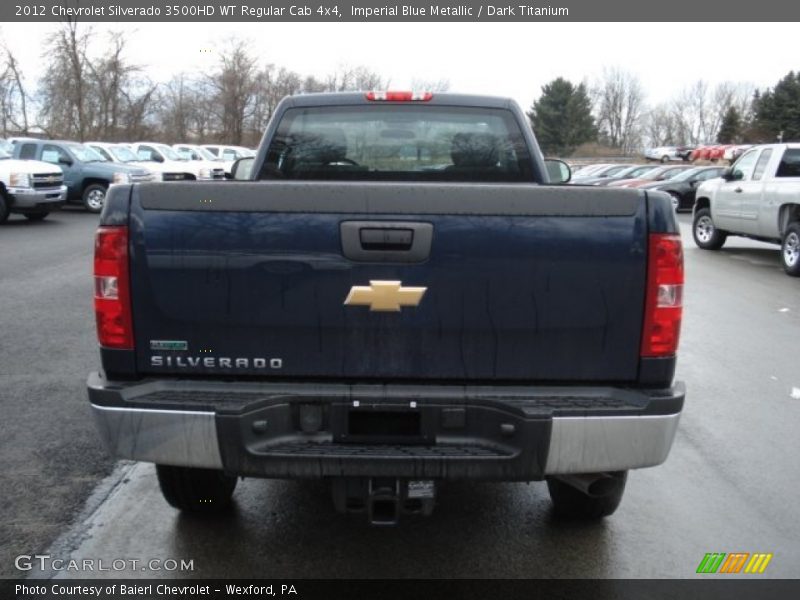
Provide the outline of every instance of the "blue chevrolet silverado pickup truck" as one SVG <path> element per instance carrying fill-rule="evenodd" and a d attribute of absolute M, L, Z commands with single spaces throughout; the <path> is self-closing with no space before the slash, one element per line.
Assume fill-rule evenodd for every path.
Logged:
<path fill-rule="evenodd" d="M 234 164 L 234 182 L 214 187 L 193 183 L 116 185 L 110 189 L 95 243 L 95 304 L 102 368 L 88 377 L 89 400 L 100 432 L 113 456 L 155 463 L 160 487 L 168 503 L 185 511 L 216 511 L 229 506 L 238 477 L 329 479 L 337 510 L 365 512 L 373 524 L 392 524 L 405 512 L 431 513 L 438 486 L 452 480 L 546 481 L 557 516 L 594 519 L 612 514 L 620 503 L 629 470 L 662 464 L 670 451 L 685 397 L 684 385 L 673 381 L 682 311 L 683 251 L 669 197 L 662 193 L 556 185 L 570 176 L 563 163 L 545 161 L 521 110 L 509 99 L 451 94 L 370 92 L 295 96 L 280 102 L 255 157 Z"/>

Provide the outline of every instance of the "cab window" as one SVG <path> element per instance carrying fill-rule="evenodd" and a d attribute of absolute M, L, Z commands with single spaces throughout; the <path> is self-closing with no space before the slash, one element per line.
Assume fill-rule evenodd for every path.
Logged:
<path fill-rule="evenodd" d="M 156 153 L 152 147 L 143 145 L 137 149 L 137 156 L 140 160 L 149 161 L 153 161 Z"/>
<path fill-rule="evenodd" d="M 54 164 L 59 164 L 59 160 L 62 159 L 69 161 L 70 159 L 68 154 L 62 148 L 52 145 L 44 145 L 41 159 L 42 161 Z"/>
<path fill-rule="evenodd" d="M 21 148 L 19 158 L 24 160 L 31 159 L 35 159 L 36 153 L 36 145 L 28 143 L 29 144 L 23 144 Z"/>
<path fill-rule="evenodd" d="M 756 149 L 757 150 L 752 150 L 746 153 L 733 165 L 732 169 L 736 179 L 745 180 L 751 180 L 753 172 L 760 150 Z"/>
<path fill-rule="evenodd" d="M 759 180 L 761 179 L 767 164 L 772 154 L 772 149 L 767 147 L 761 154 L 755 166 L 753 174 L 753 180 Z"/>
<path fill-rule="evenodd" d="M 505 109 L 444 106 L 423 106 L 413 103 L 391 107 L 377 103 L 367 106 L 336 106 L 293 108 L 285 112 L 269 147 L 266 160 L 259 175 L 259 179 L 397 181 L 438 181 L 459 182 L 474 181 L 508 183 L 533 181 L 532 162 L 522 131 L 512 112 Z M 625 168 L 611 165 L 608 170 Z"/>
<path fill-rule="evenodd" d="M 98 146 L 90 146 L 91 150 L 92 149 L 99 154 L 108 161 L 109 161 L 113 162 L 114 160 L 110 153 L 103 148 Z"/>
<path fill-rule="evenodd" d="M 800 177 L 800 148 L 787 148 L 785 151 L 778 168 L 776 175 L 778 177 Z"/>

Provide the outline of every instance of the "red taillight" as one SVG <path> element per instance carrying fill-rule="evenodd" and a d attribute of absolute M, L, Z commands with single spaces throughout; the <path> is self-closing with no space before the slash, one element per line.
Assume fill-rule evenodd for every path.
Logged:
<path fill-rule="evenodd" d="M 395 91 L 371 91 L 366 94 L 366 99 L 370 101 L 430 101 L 433 97 L 433 92 Z"/>
<path fill-rule="evenodd" d="M 676 354 L 679 340 L 682 312 L 683 285 L 684 278 L 682 244 L 679 236 L 674 234 L 650 234 L 649 239 L 646 300 L 643 333 L 640 353 L 642 357 L 668 357 Z"/>
<path fill-rule="evenodd" d="M 97 232 L 95 242 L 94 271 L 94 301 L 99 345 L 109 348 L 133 350 L 134 346 L 132 324 L 128 264 L 128 229 L 125 225 L 113 227 L 100 227 Z"/>

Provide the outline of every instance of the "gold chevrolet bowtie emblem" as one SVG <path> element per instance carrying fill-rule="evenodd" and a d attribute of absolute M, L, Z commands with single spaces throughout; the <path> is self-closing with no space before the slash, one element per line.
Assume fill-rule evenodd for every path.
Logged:
<path fill-rule="evenodd" d="M 403 306 L 417 306 L 428 288 L 424 287 L 402 287 L 402 281 L 384 281 L 372 280 L 369 286 L 353 286 L 344 302 L 345 305 L 370 306 L 370 311 L 399 312 Z"/>

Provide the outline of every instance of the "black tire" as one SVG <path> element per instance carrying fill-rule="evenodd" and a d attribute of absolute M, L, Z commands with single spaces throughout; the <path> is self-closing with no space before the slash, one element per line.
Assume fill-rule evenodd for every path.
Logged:
<path fill-rule="evenodd" d="M 723 246 L 727 238 L 727 232 L 716 228 L 711 217 L 709 208 L 703 208 L 695 212 L 692 229 L 694 241 L 699 248 L 709 250 L 718 250 Z"/>
<path fill-rule="evenodd" d="M 218 470 L 162 465 L 156 465 L 157 476 L 161 491 L 166 501 L 172 506 L 183 511 L 202 514 L 212 514 L 222 512 L 230 508 L 232 501 L 232 496 L 237 483 L 237 478 Z"/>
<path fill-rule="evenodd" d="M 614 480 L 609 491 L 601 496 L 591 496 L 562 481 L 552 478 L 547 479 L 548 490 L 553 504 L 553 512 L 555 517 L 566 520 L 597 520 L 609 516 L 615 512 L 619 506 L 623 495 L 627 479 L 627 470 L 611 474 Z"/>
<path fill-rule="evenodd" d="M 662 164 L 667 163 L 668 163 L 670 159 L 669 156 L 665 155 L 661 157 L 660 161 Z"/>
<path fill-rule="evenodd" d="M 82 197 L 83 204 L 87 211 L 94 213 L 100 213 L 103 207 L 108 186 L 107 184 L 94 183 L 89 185 L 84 189 Z"/>
<path fill-rule="evenodd" d="M 8 220 L 10 213 L 10 204 L 8 199 L 4 190 L 0 188 L 0 224 L 4 223 Z"/>
<path fill-rule="evenodd" d="M 795 222 L 789 224 L 784 233 L 781 248 L 781 259 L 784 270 L 789 276 L 800 277 L 800 223 Z"/>
<path fill-rule="evenodd" d="M 49 214 L 49 212 L 43 212 L 39 213 L 31 213 L 23 215 L 30 221 L 35 222 L 43 221 Z"/>

